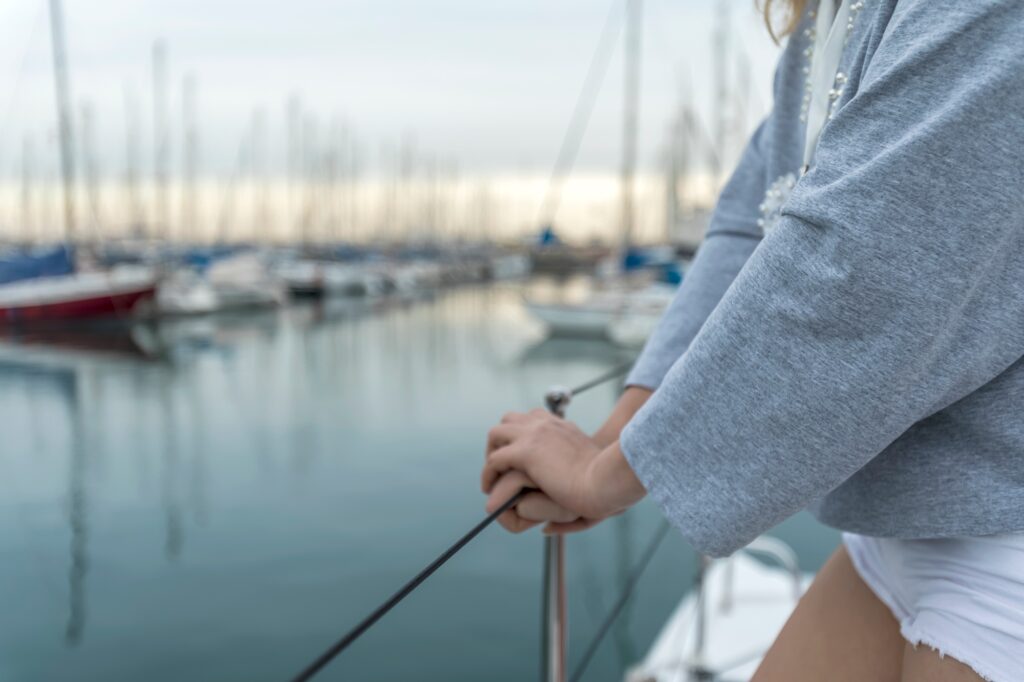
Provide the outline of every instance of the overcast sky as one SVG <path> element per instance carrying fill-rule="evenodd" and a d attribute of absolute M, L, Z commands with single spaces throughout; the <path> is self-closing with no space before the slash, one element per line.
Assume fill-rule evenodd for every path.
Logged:
<path fill-rule="evenodd" d="M 187 71 L 198 77 L 202 155 L 204 170 L 220 172 L 230 169 L 255 107 L 265 109 L 276 145 L 283 148 L 285 102 L 293 92 L 321 122 L 342 116 L 357 134 L 371 166 L 383 149 L 405 137 L 415 139 L 417 148 L 457 161 L 465 171 L 546 172 L 551 166 L 608 12 L 623 12 L 623 0 L 289 0 L 285 2 L 218 0 L 66 0 L 65 8 L 73 94 L 77 110 L 87 100 L 95 108 L 100 164 L 116 174 L 124 167 L 125 90 L 134 94 L 141 114 L 144 163 L 148 163 L 152 133 L 151 51 L 156 38 L 167 43 L 174 159 L 180 146 L 181 82 Z M 641 160 L 652 165 L 672 113 L 687 90 L 701 115 L 709 115 L 714 0 L 644 0 Z M 43 166 L 53 154 L 53 97 L 47 0 L 3 0 L 0 4 L 0 168 L 6 174 L 17 168 L 24 134 L 32 134 Z M 580 168 L 600 171 L 616 169 L 621 146 L 621 40 L 582 146 Z M 760 25 L 751 0 L 734 0 L 732 6 L 734 61 L 744 54 L 751 64 L 755 108 L 769 106 L 769 80 L 777 52 Z"/>

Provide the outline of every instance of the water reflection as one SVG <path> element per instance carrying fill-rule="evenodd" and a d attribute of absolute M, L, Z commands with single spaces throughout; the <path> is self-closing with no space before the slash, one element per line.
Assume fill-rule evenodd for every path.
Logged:
<path fill-rule="evenodd" d="M 159 400 L 162 450 L 161 467 L 161 503 L 163 508 L 165 529 L 164 554 L 168 561 L 174 561 L 180 556 L 184 542 L 184 532 L 178 488 L 178 468 L 179 456 L 177 414 L 172 390 L 174 386 L 174 377 L 169 375 L 162 378 L 159 391 Z"/>
<path fill-rule="evenodd" d="M 504 411 L 536 407 L 549 384 L 578 384 L 621 362 L 624 354 L 607 344 L 551 341 L 524 315 L 516 287 L 450 290 L 434 299 L 373 304 L 340 302 L 290 308 L 277 314 L 199 319 L 133 329 L 91 331 L 80 346 L 65 333 L 24 335 L 0 341 L 0 599 L 0 678 L 24 681 L 119 679 L 125 670 L 153 682 L 187 679 L 284 679 L 448 542 L 454 532 L 478 520 L 483 503 L 475 487 L 484 432 Z M 394 615 L 366 645 L 337 663 L 334 679 L 523 679 L 534 674 L 536 662 L 521 652 L 535 643 L 540 559 L 537 539 L 488 532 L 432 581 L 431 588 Z M 647 506 L 569 541 L 571 644 L 577 653 L 612 603 L 657 517 Z M 642 589 L 643 603 L 620 619 L 594 665 L 594 680 L 613 680 L 641 653 L 679 595 L 689 561 L 680 546 L 668 543 L 649 574 L 665 586 Z M 618 391 L 610 384 L 579 397 L 569 414 L 585 428 L 594 428 Z M 472 640 L 474 651 L 453 661 L 452 646 Z M 49 581 L 52 575 L 66 575 L 68 589 Z"/>
<path fill-rule="evenodd" d="M 623 514 L 612 520 L 614 524 L 616 579 L 617 584 L 626 584 L 634 568 L 634 564 L 636 559 L 632 541 L 634 532 L 633 527 L 633 516 Z M 623 608 L 621 613 L 614 623 L 613 636 L 620 663 L 624 668 L 637 660 L 637 652 L 634 647 L 631 630 L 631 615 L 634 601 L 628 600 Z"/>
<path fill-rule="evenodd" d="M 67 412 L 70 425 L 70 447 L 68 520 L 71 533 L 69 575 L 69 604 L 65 638 L 69 645 L 76 645 L 84 635 L 86 614 L 85 595 L 85 581 L 88 568 L 88 536 L 87 519 L 88 509 L 85 480 L 87 451 L 86 436 L 83 423 L 76 375 L 69 371 L 58 371 L 60 383 L 63 387 L 67 403 Z"/>

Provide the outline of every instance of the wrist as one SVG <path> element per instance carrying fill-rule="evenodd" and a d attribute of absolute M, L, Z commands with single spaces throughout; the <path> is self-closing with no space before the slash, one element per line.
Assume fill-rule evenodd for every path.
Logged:
<path fill-rule="evenodd" d="M 584 505 L 592 518 L 604 518 L 624 511 L 641 500 L 646 494 L 646 490 L 631 469 L 616 440 L 601 451 L 589 464 L 584 474 Z"/>

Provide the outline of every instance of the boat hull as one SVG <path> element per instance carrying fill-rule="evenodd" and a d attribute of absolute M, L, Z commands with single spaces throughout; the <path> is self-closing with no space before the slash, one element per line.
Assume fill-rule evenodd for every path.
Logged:
<path fill-rule="evenodd" d="M 534 303 L 526 302 L 526 308 L 536 319 L 547 326 L 550 336 L 578 338 L 605 338 L 609 325 L 614 318 L 617 312 L 614 308 L 592 307 Z"/>
<path fill-rule="evenodd" d="M 155 286 L 145 289 L 115 294 L 32 305 L 11 307 L 0 307 L 0 320 L 8 323 L 22 321 L 68 319 L 85 319 L 132 314 L 141 301 L 152 299 L 155 294 Z"/>
<path fill-rule="evenodd" d="M 157 287 L 156 278 L 149 274 L 112 275 L 105 273 L 86 273 L 21 282 L 0 288 L 0 324 L 13 324 L 37 321 L 77 320 L 110 317 L 126 317 L 134 315 L 142 304 L 154 300 Z"/>

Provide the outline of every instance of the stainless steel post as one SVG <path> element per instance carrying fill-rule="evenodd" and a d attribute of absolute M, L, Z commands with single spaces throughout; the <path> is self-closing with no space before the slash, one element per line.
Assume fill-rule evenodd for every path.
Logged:
<path fill-rule="evenodd" d="M 708 616 L 707 612 L 708 604 L 707 586 L 706 581 L 711 563 L 711 558 L 701 554 L 698 560 L 698 570 L 695 582 L 696 615 L 694 651 L 687 665 L 687 680 L 694 682 L 698 682 L 715 679 L 715 674 L 706 666 L 706 647 L 708 623 Z"/>
<path fill-rule="evenodd" d="M 565 545 L 563 536 L 550 536 L 545 539 L 544 564 L 544 620 L 542 650 L 542 682 L 565 682 L 567 678 L 566 652 L 567 608 L 565 577 Z M 563 388 L 553 388 L 545 395 L 545 401 L 550 412 L 562 419 L 565 415 L 565 410 L 572 397 L 571 391 Z"/>

